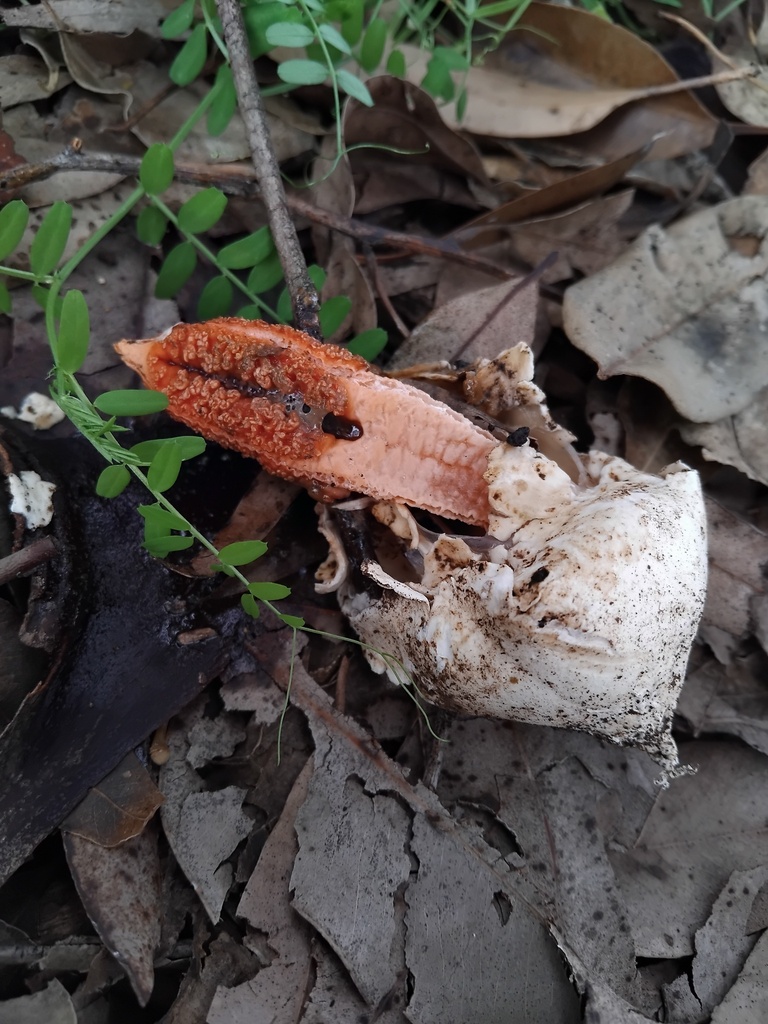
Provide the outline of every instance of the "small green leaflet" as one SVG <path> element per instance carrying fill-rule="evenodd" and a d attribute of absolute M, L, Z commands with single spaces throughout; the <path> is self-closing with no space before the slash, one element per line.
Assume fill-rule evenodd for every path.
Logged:
<path fill-rule="evenodd" d="M 168 72 L 170 79 L 178 86 L 188 85 L 196 79 L 203 69 L 207 56 L 208 34 L 206 25 L 201 21 L 193 29 L 190 35 L 173 61 Z"/>
<path fill-rule="evenodd" d="M 159 449 L 151 461 L 147 474 L 148 485 L 151 490 L 162 493 L 172 487 L 178 477 L 182 462 L 181 452 L 177 445 L 166 445 Z"/>
<path fill-rule="evenodd" d="M 346 296 L 335 296 L 325 301 L 319 311 L 319 321 L 323 336 L 327 338 L 334 334 L 341 326 L 352 307 L 351 299 Z"/>
<path fill-rule="evenodd" d="M 231 71 L 228 65 L 222 65 L 219 69 L 214 86 L 214 94 L 207 118 L 207 126 L 209 134 L 215 137 L 223 133 L 229 124 L 237 106 L 237 98 Z"/>
<path fill-rule="evenodd" d="M 143 243 L 154 246 L 159 245 L 165 234 L 168 222 L 166 217 L 160 210 L 153 206 L 147 206 L 140 213 L 137 219 L 136 227 L 138 237 Z"/>
<path fill-rule="evenodd" d="M 255 598 L 249 593 L 245 593 L 240 596 L 241 604 L 246 613 L 254 619 L 258 618 L 260 613 L 258 604 Z"/>
<path fill-rule="evenodd" d="M 86 357 L 89 341 L 90 328 L 88 307 L 82 292 L 73 288 L 64 295 L 62 304 L 55 356 L 58 367 L 66 372 L 75 373 L 80 369 Z"/>
<path fill-rule="evenodd" d="M 233 566 L 247 565 L 259 558 L 267 551 L 267 543 L 255 539 L 254 541 L 239 541 L 227 545 L 219 551 L 219 558 L 223 564 Z"/>
<path fill-rule="evenodd" d="M 223 247 L 218 254 L 218 261 L 220 266 L 233 270 L 250 268 L 267 258 L 274 250 L 274 245 L 269 228 L 265 226 L 244 238 Z"/>
<path fill-rule="evenodd" d="M 197 315 L 199 319 L 204 321 L 229 314 L 234 294 L 233 284 L 226 277 L 219 275 L 207 282 L 200 295 L 197 306 Z"/>
<path fill-rule="evenodd" d="M 265 37 L 268 43 L 274 47 L 305 47 L 311 44 L 315 37 L 314 32 L 304 24 L 286 21 L 272 23 L 266 28 Z"/>
<path fill-rule="evenodd" d="M 295 629 L 302 629 L 306 624 L 303 618 L 285 613 L 279 613 L 280 619 L 288 626 Z"/>
<path fill-rule="evenodd" d="M 202 437 L 194 435 L 169 438 L 148 440 L 134 445 L 130 450 L 131 455 L 135 457 L 139 464 L 148 465 L 161 447 L 171 444 L 178 446 L 181 452 L 183 461 L 199 456 L 205 451 L 206 443 Z"/>
<path fill-rule="evenodd" d="M 177 245 L 169 252 L 160 269 L 155 288 L 155 297 L 160 298 L 172 298 L 186 282 L 194 271 L 197 259 L 196 251 L 191 242 L 182 242 Z"/>
<path fill-rule="evenodd" d="M 29 210 L 25 203 L 19 199 L 11 201 L 0 210 L 0 260 L 4 259 L 16 249 L 22 238 L 28 222 Z"/>
<path fill-rule="evenodd" d="M 183 0 L 179 7 L 171 12 L 162 24 L 161 29 L 161 34 L 164 39 L 171 39 L 184 33 L 191 27 L 193 20 L 196 0 Z"/>
<path fill-rule="evenodd" d="M 367 27 L 361 45 L 359 57 L 359 63 L 366 72 L 371 73 L 378 67 L 382 59 L 388 31 L 388 24 L 382 18 L 374 18 Z"/>
<path fill-rule="evenodd" d="M 373 328 L 359 334 L 348 343 L 347 348 L 350 353 L 360 356 L 371 362 L 378 356 L 387 344 L 388 337 L 387 332 L 380 328 Z"/>
<path fill-rule="evenodd" d="M 372 107 L 374 103 L 367 86 L 359 79 L 347 70 L 342 68 L 337 70 L 336 74 L 338 85 L 343 91 L 366 106 Z"/>
<path fill-rule="evenodd" d="M 160 392 L 144 390 L 125 389 L 106 392 L 96 398 L 93 404 L 99 411 L 112 416 L 136 416 L 159 412 L 168 407 L 168 397 Z"/>
<path fill-rule="evenodd" d="M 320 35 L 324 41 L 342 53 L 349 55 L 351 54 L 351 48 L 349 44 L 342 34 L 333 26 L 328 24 L 321 24 L 318 30 Z"/>
<path fill-rule="evenodd" d="M 282 599 L 289 596 L 291 592 L 290 588 L 282 584 L 270 582 L 253 582 L 248 584 L 248 592 L 258 599 L 265 601 L 273 601 Z"/>
<path fill-rule="evenodd" d="M 320 62 L 304 59 L 290 59 L 278 64 L 277 73 L 281 80 L 289 84 L 302 85 L 322 84 L 328 76 L 329 72 L 328 67 Z"/>
<path fill-rule="evenodd" d="M 169 531 L 189 531 L 190 525 L 184 518 L 164 508 L 160 504 L 156 503 L 151 505 L 138 505 L 138 511 L 150 528 L 155 531 L 162 530 L 163 534 Z"/>
<path fill-rule="evenodd" d="M 149 147 L 142 160 L 139 173 L 139 179 L 142 186 L 148 194 L 152 195 L 161 193 L 167 189 L 173 181 L 174 169 L 174 160 L 173 153 L 169 146 L 164 143 L 155 143 Z"/>
<path fill-rule="evenodd" d="M 55 269 L 65 250 L 72 221 L 72 208 L 67 202 L 57 201 L 49 209 L 31 243 L 29 255 L 30 268 L 34 274 L 41 277 L 50 273 Z"/>
<path fill-rule="evenodd" d="M 123 492 L 130 482 L 131 475 L 129 470 L 124 465 L 113 465 L 105 468 L 101 473 L 96 484 L 96 492 L 98 496 L 105 498 L 112 498 L 116 497 Z"/>
<path fill-rule="evenodd" d="M 254 266 L 247 279 L 247 286 L 248 290 L 258 295 L 274 287 L 283 280 L 283 270 L 277 253 L 274 249 L 266 258 Z"/>
<path fill-rule="evenodd" d="M 215 187 L 211 187 L 200 191 L 194 195 L 183 204 L 179 210 L 178 215 L 179 226 L 182 231 L 194 234 L 205 232 L 215 225 L 223 214 L 227 204 L 227 198 L 221 190 Z"/>
<path fill-rule="evenodd" d="M 164 536 L 149 538 L 145 537 L 144 544 L 145 549 L 153 556 L 161 558 L 165 557 L 172 552 L 183 550 L 190 548 L 194 542 L 194 538 L 175 535 L 173 536 Z"/>

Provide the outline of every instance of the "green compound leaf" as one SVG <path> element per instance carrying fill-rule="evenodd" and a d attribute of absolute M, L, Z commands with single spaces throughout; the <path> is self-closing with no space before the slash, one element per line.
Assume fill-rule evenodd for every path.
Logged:
<path fill-rule="evenodd" d="M 96 398 L 93 404 L 99 411 L 112 416 L 136 416 L 159 412 L 165 409 L 168 404 L 168 397 L 161 392 L 133 389 L 107 391 Z"/>
<path fill-rule="evenodd" d="M 268 227 L 264 226 L 246 237 L 223 247 L 217 255 L 217 261 L 221 267 L 234 270 L 250 268 L 267 258 L 274 250 L 274 243 Z"/>
<path fill-rule="evenodd" d="M 155 297 L 165 299 L 173 297 L 187 281 L 194 271 L 196 265 L 197 257 L 195 248 L 191 242 L 182 242 L 174 247 L 168 254 L 162 264 L 159 272 L 155 288 Z"/>
<path fill-rule="evenodd" d="M 361 103 L 369 107 L 373 107 L 374 103 L 367 86 L 350 72 L 342 68 L 336 72 L 338 85 L 344 92 Z"/>
<path fill-rule="evenodd" d="M 188 531 L 190 524 L 182 517 L 164 508 L 160 504 L 156 503 L 151 505 L 138 505 L 138 511 L 145 520 L 146 526 L 151 531 L 164 534 L 170 531 Z"/>
<path fill-rule="evenodd" d="M 233 300 L 234 290 L 230 281 L 222 276 L 217 276 L 209 281 L 204 287 L 197 304 L 197 315 L 200 320 L 207 320 L 228 314 Z"/>
<path fill-rule="evenodd" d="M 169 535 L 149 538 L 145 537 L 143 546 L 153 557 L 163 558 L 172 552 L 183 550 L 190 548 L 194 542 L 194 538 L 175 535 L 171 536 Z"/>
<path fill-rule="evenodd" d="M 273 601 L 282 599 L 289 596 L 291 592 L 290 588 L 282 584 L 270 582 L 253 582 L 248 584 L 248 592 L 256 598 L 260 600 Z"/>
<path fill-rule="evenodd" d="M 172 438 L 154 439 L 138 443 L 130 449 L 130 453 L 137 458 L 139 464 L 149 465 L 159 449 L 166 445 L 173 444 L 180 448 L 183 462 L 196 457 L 205 452 L 206 442 L 201 436 L 179 436 Z"/>
<path fill-rule="evenodd" d="M 341 326 L 352 307 L 351 299 L 346 296 L 335 296 L 325 301 L 319 311 L 319 320 L 322 333 L 325 338 L 334 334 Z"/>
<path fill-rule="evenodd" d="M 127 467 L 120 465 L 113 465 L 105 468 L 101 473 L 96 484 L 96 492 L 98 496 L 105 498 L 112 498 L 116 497 L 123 492 L 130 482 L 131 476 L 130 472 Z"/>
<path fill-rule="evenodd" d="M 381 18 L 374 18 L 368 26 L 364 34 L 360 50 L 359 61 L 360 65 L 366 72 L 371 73 L 379 67 L 383 56 L 388 30 L 388 24 Z"/>
<path fill-rule="evenodd" d="M 42 276 L 49 274 L 55 269 L 65 249 L 72 221 L 72 208 L 67 202 L 57 201 L 51 207 L 42 222 L 31 244 L 29 255 L 30 268 L 35 275 Z"/>
<path fill-rule="evenodd" d="M 304 619 L 298 616 L 292 615 L 285 613 L 279 613 L 280 619 L 288 626 L 295 629 L 302 629 L 306 624 Z"/>
<path fill-rule="evenodd" d="M 225 565 L 234 566 L 247 565 L 259 558 L 267 551 L 267 543 L 255 539 L 254 541 L 239 541 L 227 545 L 219 551 L 219 559 Z"/>
<path fill-rule="evenodd" d="M 386 345 L 388 338 L 387 332 L 380 328 L 374 328 L 369 330 L 362 332 L 354 338 L 348 343 L 347 348 L 351 353 L 362 357 L 371 362 L 381 353 Z"/>
<path fill-rule="evenodd" d="M 299 85 L 305 85 L 322 84 L 328 76 L 329 72 L 328 67 L 318 61 L 303 59 L 290 59 L 278 65 L 277 72 L 280 79 L 288 84 Z"/>
<path fill-rule="evenodd" d="M 273 250 L 266 258 L 258 263 L 251 271 L 247 280 L 247 289 L 257 295 L 261 294 L 275 287 L 283 281 L 283 271 L 277 251 Z"/>
<path fill-rule="evenodd" d="M 4 259 L 16 249 L 24 234 L 29 218 L 29 209 L 21 199 L 11 201 L 0 210 L 0 260 Z"/>
<path fill-rule="evenodd" d="M 225 131 L 233 116 L 237 106 L 237 97 L 231 71 L 228 65 L 222 65 L 219 69 L 214 87 L 215 93 L 208 111 L 207 120 L 207 128 L 210 135 L 216 137 Z"/>
<path fill-rule="evenodd" d="M 168 72 L 170 78 L 176 85 L 183 86 L 188 85 L 196 79 L 203 69 L 207 58 L 208 36 L 206 25 L 201 22 L 195 26 L 190 35 L 173 61 Z"/>
<path fill-rule="evenodd" d="M 148 194 L 153 195 L 161 193 L 167 189 L 173 181 L 174 171 L 174 160 L 173 151 L 164 143 L 155 143 L 149 147 L 142 160 L 139 173 L 139 179 L 142 186 Z"/>
<path fill-rule="evenodd" d="M 86 358 L 89 343 L 90 329 L 88 305 L 81 291 L 74 289 L 67 292 L 63 298 L 58 336 L 56 344 L 56 360 L 59 367 L 66 372 L 74 373 L 79 370 Z"/>
<path fill-rule="evenodd" d="M 197 234 L 207 231 L 216 224 L 223 214 L 227 204 L 227 197 L 221 190 L 215 187 L 210 187 L 195 194 L 182 205 L 178 213 L 178 222 L 181 230 L 193 234 Z"/>
<path fill-rule="evenodd" d="M 161 34 L 164 39 L 172 39 L 186 32 L 192 25 L 196 0 L 185 0 L 182 4 L 168 15 L 161 27 Z"/>
<path fill-rule="evenodd" d="M 166 216 L 154 206 L 147 206 L 139 214 L 136 224 L 137 234 L 140 240 L 145 244 L 155 246 L 159 245 L 165 234 L 168 223 Z"/>
<path fill-rule="evenodd" d="M 12 304 L 10 292 L 4 281 L 0 281 L 0 313 L 6 314 L 10 314 L 12 309 Z"/>
<path fill-rule="evenodd" d="M 162 493 L 172 487 L 178 478 L 182 463 L 181 450 L 175 445 L 166 445 L 159 450 L 153 458 L 147 473 L 148 486 L 154 491 Z"/>
<path fill-rule="evenodd" d="M 265 33 L 266 41 L 273 47 L 305 47 L 313 42 L 315 35 L 313 31 L 303 24 L 286 21 L 280 21 L 267 26 Z"/>
<path fill-rule="evenodd" d="M 241 604 L 245 612 L 251 617 L 255 619 L 259 617 L 260 611 L 257 601 L 250 593 L 245 593 L 241 595 Z"/>
<path fill-rule="evenodd" d="M 318 30 L 320 35 L 324 41 L 342 53 L 349 55 L 351 54 L 351 48 L 348 42 L 340 32 L 334 26 L 327 24 L 321 24 Z"/>

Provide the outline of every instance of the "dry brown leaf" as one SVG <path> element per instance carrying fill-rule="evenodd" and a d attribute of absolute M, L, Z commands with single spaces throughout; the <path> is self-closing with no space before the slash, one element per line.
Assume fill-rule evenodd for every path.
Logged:
<path fill-rule="evenodd" d="M 76 835 L 68 834 L 64 836 L 64 847 L 71 872 L 83 904 L 103 943 L 124 970 L 141 1006 L 145 1006 L 151 996 L 154 983 L 153 959 L 161 937 L 161 878 L 157 828 L 150 828 L 115 849 L 106 849 Z"/>
<path fill-rule="evenodd" d="M 573 343 L 598 362 L 602 378 L 624 373 L 644 377 L 663 389 L 680 412 L 694 422 L 710 422 L 741 411 L 768 382 L 768 362 L 764 357 L 765 333 L 768 328 L 768 287 L 764 276 L 768 268 L 768 200 L 756 196 L 739 198 L 693 215 L 666 229 L 651 226 L 614 265 L 567 290 L 563 312 L 565 329 Z"/>
<path fill-rule="evenodd" d="M 623 159 L 577 173 L 555 183 L 511 200 L 467 222 L 451 234 L 461 240 L 463 247 L 473 250 L 489 244 L 497 234 L 491 229 L 522 222 L 572 207 L 604 192 L 620 182 L 642 156 L 642 152 L 637 152 Z"/>
<path fill-rule="evenodd" d="M 346 109 L 344 121 L 344 141 L 346 146 L 365 145 L 390 146 L 402 151 L 400 155 L 381 151 L 376 154 L 381 163 L 407 164 L 411 167 L 429 166 L 436 167 L 464 178 L 469 177 L 484 185 L 489 184 L 480 155 L 472 142 L 446 124 L 443 110 L 439 111 L 431 97 L 413 83 L 389 76 L 380 76 L 367 81 L 374 104 L 372 108 L 351 100 Z M 351 166 L 355 167 L 353 153 Z"/>
<path fill-rule="evenodd" d="M 562 281 L 575 276 L 575 272 L 585 275 L 593 274 L 612 264 L 626 249 L 628 244 L 619 222 L 631 205 L 635 195 L 634 190 L 626 190 L 616 194 L 591 200 L 564 212 L 519 223 L 510 232 L 508 250 L 511 256 L 533 267 L 539 264 L 554 252 L 558 253 L 556 262 L 544 271 L 541 279 L 546 282 Z"/>
<path fill-rule="evenodd" d="M 138 835 L 163 802 L 163 798 L 146 769 L 131 751 L 96 787 L 92 788 L 84 799 L 67 817 L 61 825 L 63 831 L 80 837 L 100 847 L 113 848 Z"/>
<path fill-rule="evenodd" d="M 755 32 L 747 19 L 738 16 L 730 20 L 729 29 L 720 52 L 709 42 L 708 47 L 713 54 L 713 70 L 728 70 L 734 68 L 750 69 L 755 73 L 747 78 L 718 84 L 716 88 L 721 101 L 730 112 L 749 124 L 768 128 L 768 67 L 765 60 L 768 55 L 768 17 L 763 9 L 763 21 Z"/>
<path fill-rule="evenodd" d="M 442 112 L 447 123 L 480 135 L 511 138 L 535 138 L 581 133 L 593 128 L 622 106 L 633 105 L 620 114 L 621 123 L 610 126 L 614 135 L 619 127 L 626 147 L 612 155 L 623 156 L 652 141 L 652 156 L 667 157 L 703 148 L 711 142 L 717 122 L 689 92 L 655 49 L 625 29 L 583 10 L 532 2 L 516 27 L 486 65 L 469 69 L 466 81 L 468 99 L 464 118 L 459 125 L 450 106 Z M 427 55 L 415 48 L 406 48 L 409 79 L 420 82 L 426 70 Z M 681 90 L 666 95 L 670 88 Z"/>
<path fill-rule="evenodd" d="M 489 287 L 467 292 L 437 308 L 426 320 L 416 327 L 390 364 L 390 368 L 402 368 L 411 364 L 426 363 L 442 360 L 492 358 L 505 348 L 521 341 L 530 343 L 534 336 L 538 303 L 538 281 L 534 280 L 514 294 L 522 279 L 518 279 Z"/>
<path fill-rule="evenodd" d="M 0 1024 L 39 1024 L 44 1021 L 48 1024 L 78 1024 L 76 1012 L 70 995 L 58 979 L 52 978 L 45 987 L 33 993 L 6 1000 L 0 1003 Z"/>
<path fill-rule="evenodd" d="M 49 98 L 52 93 L 45 64 L 37 57 L 27 54 L 9 54 L 0 57 L 0 108 L 6 111 L 11 108 L 23 103 L 31 103 Z M 57 77 L 55 88 L 61 89 L 72 81 L 68 74 L 62 73 Z"/>

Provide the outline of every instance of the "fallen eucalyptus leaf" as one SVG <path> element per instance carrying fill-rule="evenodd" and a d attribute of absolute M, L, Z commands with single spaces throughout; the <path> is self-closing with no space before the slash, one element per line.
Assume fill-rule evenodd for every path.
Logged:
<path fill-rule="evenodd" d="M 764 357 L 768 315 L 768 198 L 747 195 L 690 216 L 667 229 L 651 226 L 615 264 L 568 289 L 563 306 L 564 328 L 572 342 L 598 362 L 602 378 L 625 373 L 646 378 L 661 387 L 681 414 L 696 422 L 711 422 L 741 412 L 768 383 L 768 362 Z"/>

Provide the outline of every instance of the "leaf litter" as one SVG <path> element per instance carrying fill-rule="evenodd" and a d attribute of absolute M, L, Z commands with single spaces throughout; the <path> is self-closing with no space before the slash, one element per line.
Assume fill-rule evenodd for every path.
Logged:
<path fill-rule="evenodd" d="M 660 789 L 658 767 L 640 751 L 611 746 L 585 733 L 429 710 L 432 733 L 405 693 L 372 674 L 356 651 L 314 636 L 299 646 L 288 713 L 281 722 L 294 639 L 271 614 L 245 625 L 234 588 L 198 556 L 157 563 L 141 555 L 133 500 L 110 505 L 92 497 L 96 468 L 66 423 L 35 434 L 25 419 L 3 420 L 2 474 L 32 470 L 57 483 L 53 521 L 37 530 L 54 538 L 60 557 L 3 586 L 3 707 L 8 721 L 0 746 L 8 790 L 3 799 L 5 885 L 0 891 L 0 952 L 16 973 L 0 993 L 0 1018 L 107 1024 L 127 997 L 142 1021 L 502 1021 L 655 1020 L 745 1024 L 765 1018 L 767 852 L 760 811 L 766 761 L 766 528 L 764 274 L 765 200 L 755 153 L 729 152 L 744 174 L 732 174 L 714 142 L 723 112 L 706 108 L 654 46 L 588 12 L 536 3 L 491 59 L 469 71 L 465 118 L 420 90 L 423 57 L 409 50 L 408 84 L 380 74 L 369 81 L 374 108 L 348 101 L 342 127 L 348 152 L 333 174 L 309 192 L 311 204 L 346 221 L 345 235 L 316 224 L 304 235 L 309 254 L 328 271 L 322 296 L 355 299 L 336 341 L 377 323 L 390 327 L 389 365 L 450 378 L 443 361 L 495 356 L 521 340 L 532 348 L 551 410 L 583 450 L 599 446 L 651 473 L 680 458 L 700 473 L 707 499 L 710 575 L 704 614 L 673 723 L 682 761 L 695 770 Z M 202 82 L 163 95 L 175 42 L 155 60 L 164 8 L 113 3 L 98 14 L 87 4 L 25 6 L 5 14 L 35 44 L 0 59 L 6 168 L 55 156 L 76 132 L 89 152 L 131 157 L 174 133 L 208 89 Z M 289 582 L 291 610 L 319 628 L 345 629 L 332 597 L 315 593 L 311 575 L 323 556 L 311 505 L 293 485 L 270 481 L 245 459 L 214 450 L 179 497 L 221 543 L 264 537 L 271 550 L 253 578 Z M 206 268 L 171 303 L 151 296 L 160 251 L 118 231 L 88 259 L 72 283 L 87 291 L 95 337 L 82 383 L 91 394 L 130 382 L 109 346 L 119 337 L 152 337 L 177 319 L 192 321 Z M 56 199 L 76 206 L 69 255 L 109 218 L 132 186 L 129 174 L 68 169 L 22 189 L 38 221 Z M 13 288 L 13 322 L 0 333 L 0 405 L 17 409 L 29 393 L 45 393 L 49 360 L 34 299 Z M 318 92 L 269 105 L 279 157 L 290 175 L 321 176 L 332 148 L 317 133 L 328 110 Z M 215 140 L 201 121 L 180 152 L 226 190 L 249 149 L 238 118 Z M 764 124 L 759 78 L 716 84 L 726 106 L 747 124 Z M 232 198 L 232 210 L 207 239 L 214 248 L 238 237 L 237 203 L 249 231 L 265 223 L 257 204 Z M 711 71 L 740 67 L 751 36 L 738 10 Z M 366 247 L 356 239 L 356 218 L 400 231 L 410 244 Z M 0 527 L 0 560 L 37 536 L 16 519 Z M 157 418 L 133 428 L 137 440 L 171 428 Z M 122 133 L 113 129 L 156 99 L 161 101 Z M 680 37 L 699 60 L 711 52 L 689 35 Z M 478 261 L 472 268 L 449 260 L 460 247 Z M 62 51 L 29 31 L 62 33 Z M 445 534 L 446 524 L 422 517 L 419 529 Z M 50 891 L 59 891 L 61 924 L 50 916 Z M 174 209 L 190 194 L 186 184 L 167 196 Z M 394 141 L 403 154 L 363 148 Z M 516 288 L 534 270 L 540 287 Z"/>

